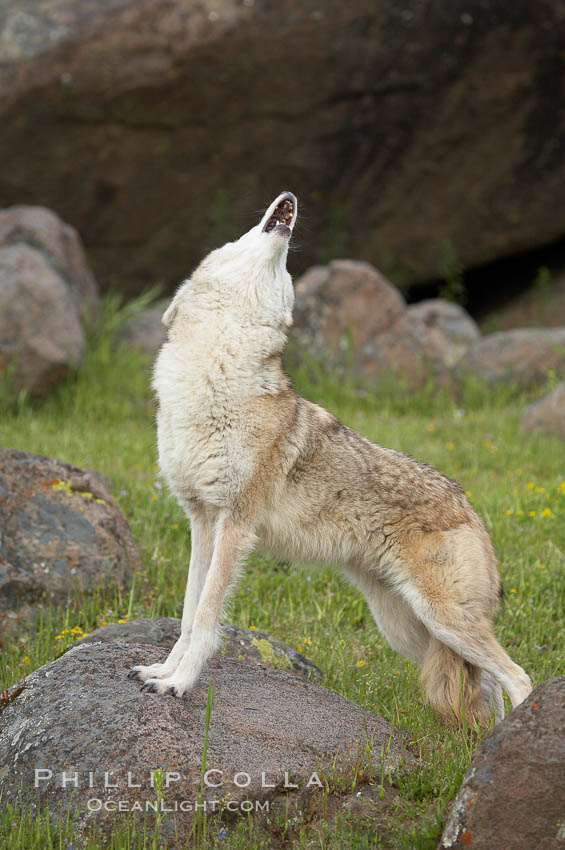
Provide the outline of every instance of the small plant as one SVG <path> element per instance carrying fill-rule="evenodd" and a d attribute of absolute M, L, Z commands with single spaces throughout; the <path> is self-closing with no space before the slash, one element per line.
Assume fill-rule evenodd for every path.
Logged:
<path fill-rule="evenodd" d="M 537 318 L 538 323 L 543 325 L 547 322 L 548 316 L 549 297 L 552 283 L 552 277 L 550 271 L 547 267 L 543 266 L 538 269 L 536 276 L 534 280 L 533 287 L 537 302 L 536 306 Z"/>
<path fill-rule="evenodd" d="M 460 262 L 455 248 L 453 244 L 450 240 L 446 239 L 443 243 L 439 273 L 443 283 L 439 290 L 440 297 L 464 306 L 467 300 L 467 294 L 463 274 L 463 269 Z"/>
<path fill-rule="evenodd" d="M 204 779 L 207 767 L 208 737 L 210 723 L 214 699 L 215 679 L 211 679 L 209 683 L 205 719 L 205 726 L 203 747 L 201 765 L 201 778 L 199 792 L 197 796 L 197 802 L 192 825 L 192 834 L 194 846 L 205 848 L 208 831 L 207 816 L 204 807 Z"/>
<path fill-rule="evenodd" d="M 239 236 L 237 223 L 235 218 L 234 207 L 227 192 L 222 189 L 218 189 L 214 197 L 209 210 L 210 228 L 206 241 L 206 246 L 211 250 L 234 239 Z"/>

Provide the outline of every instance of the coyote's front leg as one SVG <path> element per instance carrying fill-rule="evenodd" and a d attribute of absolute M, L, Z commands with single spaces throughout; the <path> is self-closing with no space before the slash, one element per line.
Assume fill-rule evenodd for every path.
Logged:
<path fill-rule="evenodd" d="M 129 678 L 137 678 L 142 681 L 167 677 L 173 674 L 190 644 L 190 635 L 199 600 L 203 589 L 207 573 L 212 560 L 214 545 L 214 529 L 216 516 L 202 508 L 190 511 L 191 527 L 191 557 L 185 594 L 181 627 L 181 633 L 165 662 L 144 666 L 140 665 L 132 668 L 129 674 Z"/>
<path fill-rule="evenodd" d="M 142 690 L 157 692 L 161 694 L 169 692 L 180 697 L 194 686 L 205 664 L 219 647 L 220 637 L 218 629 L 218 621 L 231 578 L 251 548 L 254 540 L 254 535 L 249 526 L 236 521 L 228 514 L 221 514 L 217 520 L 213 556 L 195 614 L 189 645 L 179 662 L 176 670 L 165 678 L 149 678 L 144 684 Z"/>

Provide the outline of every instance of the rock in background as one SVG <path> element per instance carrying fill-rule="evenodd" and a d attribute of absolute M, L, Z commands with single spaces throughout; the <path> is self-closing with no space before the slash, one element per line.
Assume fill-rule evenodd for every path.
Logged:
<path fill-rule="evenodd" d="M 88 317 L 93 318 L 98 311 L 98 291 L 96 283 L 88 267 L 79 237 L 74 229 L 59 219 L 52 211 L 39 207 L 18 206 L 0 211 L 0 368 L 14 371 L 13 379 L 16 390 L 26 389 L 37 395 L 44 393 L 72 368 L 77 368 L 82 360 L 86 346 L 83 323 Z"/>
<path fill-rule="evenodd" d="M 473 376 L 493 385 L 509 382 L 519 387 L 528 387 L 546 383 L 549 373 L 565 378 L 565 327 L 559 328 L 528 328 L 497 332 L 483 336 L 470 346 L 458 364 L 457 370 L 460 377 Z"/>
<path fill-rule="evenodd" d="M 126 323 L 119 332 L 117 341 L 140 349 L 148 358 L 153 359 L 166 339 L 166 330 L 161 320 L 164 313 L 171 299 L 165 298 L 157 301 L 140 312 L 137 316 Z"/>
<path fill-rule="evenodd" d="M 415 768 L 416 760 L 407 749 L 407 738 L 387 722 L 344 698 L 294 674 L 216 656 L 192 691 L 180 699 L 141 692 L 140 684 L 127 678 L 128 669 L 143 657 L 148 664 L 165 659 L 163 649 L 120 642 L 80 644 L 26 678 L 24 690 L 13 689 L 3 710 L 0 732 L 0 786 L 3 802 L 33 801 L 35 811 L 40 800 L 54 818 L 66 813 L 70 786 L 62 787 L 63 774 L 77 773 L 78 787 L 73 789 L 72 806 L 80 829 L 96 824 L 98 837 L 110 833 L 117 811 L 88 811 L 88 800 L 124 800 L 128 806 L 155 800 L 157 791 L 150 786 L 151 770 L 159 769 L 179 776 L 162 790 L 167 811 L 160 835 L 172 837 L 175 827 L 182 843 L 191 832 L 191 811 L 174 811 L 175 803 L 196 801 L 199 789 L 209 679 L 216 683 L 208 740 L 207 768 L 220 772 L 210 774 L 210 782 L 222 784 L 215 788 L 204 786 L 204 800 L 218 800 L 218 812 L 234 817 L 223 809 L 229 799 L 236 807 L 246 799 L 274 804 L 282 798 L 279 812 L 284 818 L 305 809 L 317 786 L 307 784 L 313 773 L 338 778 L 358 764 L 379 772 L 384 761 L 384 776 Z M 51 769 L 51 780 L 34 787 L 35 768 Z M 285 775 L 300 788 L 284 790 Z M 104 787 L 105 772 L 115 788 Z M 144 822 L 144 814 L 137 812 L 136 823 Z M 88 787 L 90 770 L 93 774 L 92 787 Z M 149 830 L 154 819 L 148 815 Z"/>
<path fill-rule="evenodd" d="M 325 362 L 330 368 L 345 369 L 352 365 L 356 374 L 371 383 L 387 377 L 401 378 L 412 387 L 422 386 L 432 377 L 442 380 L 461 358 L 469 345 L 480 336 L 478 327 L 460 306 L 438 299 L 433 299 L 408 307 L 402 294 L 376 269 L 368 263 L 350 260 L 335 260 L 326 266 L 314 266 L 296 281 L 293 336 L 301 347 L 317 360 Z"/>
<path fill-rule="evenodd" d="M 98 475 L 56 460 L 12 450 L 0 448 L 0 638 L 23 620 L 30 620 L 44 602 L 66 602 L 76 590 L 89 590 L 105 582 L 125 584 L 139 561 L 139 554 L 127 522 Z"/>
<path fill-rule="evenodd" d="M 545 384 L 550 375 L 565 378 L 565 328 L 523 328 L 482 335 L 477 324 L 460 305 L 441 299 L 429 299 L 407 306 L 402 294 L 376 269 L 368 263 L 351 260 L 334 260 L 326 266 L 314 266 L 295 282 L 294 324 L 291 333 L 298 344 L 297 356 L 303 351 L 339 374 L 351 370 L 370 386 L 393 377 L 416 389 L 433 379 L 440 385 L 458 386 L 469 377 L 491 384 L 509 383 L 521 389 Z"/>
<path fill-rule="evenodd" d="M 528 698 L 500 724 L 491 730 L 475 753 L 472 762 L 448 815 L 440 846 L 456 850 L 471 847 L 475 850 L 535 850 L 562 850 L 565 834 L 564 804 L 565 800 L 565 675 L 547 681 L 535 688 Z"/>
<path fill-rule="evenodd" d="M 435 279 L 448 244 L 466 268 L 562 238 L 565 228 L 562 188 L 565 180 L 565 111 L 561 109 L 565 32 L 560 0 L 511 4 L 503 0 L 423 3 L 388 0 L 285 0 L 275 3 L 229 0 L 91 0 L 87 4 L 68 0 L 5 0 L 0 15 L 0 195 L 6 203 L 46 203 L 83 233 L 97 276 L 104 284 L 132 294 L 157 281 L 178 284 L 209 248 L 247 230 L 261 210 L 284 188 L 297 193 L 309 224 L 296 234 L 301 243 L 300 268 L 338 253 L 380 263 L 386 253 L 411 281 Z"/>
<path fill-rule="evenodd" d="M 447 367 L 454 367 L 462 357 L 469 346 L 479 338 L 481 334 L 478 325 L 470 315 L 459 304 L 440 298 L 424 300 L 407 307 L 407 314 L 409 319 L 422 322 L 428 330 L 438 350 L 442 352 L 443 360 Z"/>
<path fill-rule="evenodd" d="M 565 439 L 565 382 L 560 384 L 548 394 L 528 407 L 524 414 L 522 421 L 522 428 L 527 435 L 536 430 L 540 430 L 547 434 Z"/>

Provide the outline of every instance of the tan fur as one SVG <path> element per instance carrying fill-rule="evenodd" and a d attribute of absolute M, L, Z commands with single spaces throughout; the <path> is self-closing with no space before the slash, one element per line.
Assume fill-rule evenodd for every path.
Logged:
<path fill-rule="evenodd" d="M 231 581 L 252 547 L 298 562 L 338 566 L 364 594 L 378 627 L 394 649 L 422 666 L 422 683 L 429 702 L 446 722 L 461 722 L 463 709 L 467 719 L 487 723 L 494 709 L 497 721 L 503 716 L 502 686 L 515 706 L 531 691 L 530 679 L 507 655 L 493 637 L 492 620 L 498 604 L 500 581 L 494 551 L 486 530 L 458 484 L 434 469 L 398 452 L 371 443 L 318 406 L 295 395 L 280 360 L 289 319 L 288 275 L 279 262 L 281 236 L 253 230 L 239 241 L 211 254 L 176 297 L 166 314 L 170 337 L 158 358 L 154 383 L 159 399 L 158 428 L 160 463 L 169 485 L 191 520 L 193 541 L 181 636 L 165 664 L 133 668 L 148 689 L 180 695 L 195 684 L 205 662 L 218 646 L 217 621 Z M 257 259 L 253 274 L 265 276 L 252 285 L 240 275 L 253 251 L 265 253 L 264 268 Z"/>

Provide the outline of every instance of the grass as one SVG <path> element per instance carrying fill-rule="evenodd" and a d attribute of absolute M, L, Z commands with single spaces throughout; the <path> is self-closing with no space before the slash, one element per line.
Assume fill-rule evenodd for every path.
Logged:
<path fill-rule="evenodd" d="M 292 368 L 298 391 L 333 411 L 341 420 L 373 440 L 416 456 L 460 481 L 490 531 L 499 555 L 507 597 L 495 630 L 500 641 L 536 683 L 563 672 L 563 628 L 565 545 L 565 448 L 562 442 L 542 436 L 522 437 L 518 424 L 528 398 L 508 388 L 495 391 L 469 382 L 456 398 L 432 385 L 415 394 L 397 385 L 370 390 L 347 380 L 334 381 L 313 363 Z M 184 516 L 158 477 L 148 365 L 138 353 L 114 345 L 115 332 L 124 318 L 115 301 L 106 300 L 102 320 L 91 336 L 89 352 L 79 375 L 73 376 L 42 402 L 11 396 L 4 387 L 0 444 L 53 457 L 102 472 L 112 483 L 114 497 L 129 520 L 145 564 L 128 591 L 111 587 L 77 599 L 66 609 L 53 609 L 3 644 L 0 662 L 0 692 L 61 653 L 66 646 L 101 625 L 133 617 L 180 616 L 190 549 L 190 533 Z M 336 807 L 321 807 L 327 817 L 314 817 L 285 831 L 285 846 L 327 848 L 341 847 L 434 848 L 440 833 L 446 806 L 458 787 L 482 734 L 447 730 L 423 704 L 416 667 L 392 651 L 378 633 L 362 597 L 333 570 L 295 570 L 253 555 L 234 595 L 231 610 L 232 623 L 264 630 L 296 647 L 325 671 L 324 685 L 407 730 L 422 758 L 422 771 L 400 783 L 384 811 L 376 807 L 360 820 Z M 0 813 L 0 845 L 7 848 L 65 848 L 73 836 L 72 817 L 57 829 L 44 817 L 4 807 Z M 209 847 L 252 848 L 283 846 L 276 836 L 257 831 L 250 819 L 227 825 L 216 841 L 208 828 Z M 113 835 L 111 848 L 153 848 L 153 836 L 125 829 Z M 109 845 L 92 838 L 86 846 L 91 850 Z"/>

